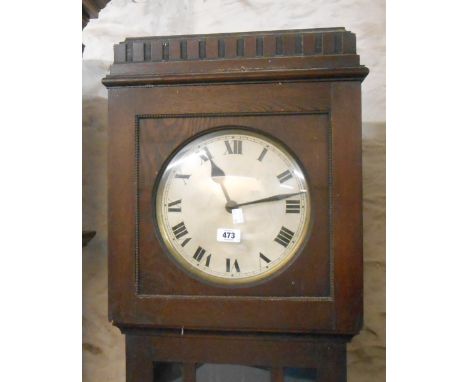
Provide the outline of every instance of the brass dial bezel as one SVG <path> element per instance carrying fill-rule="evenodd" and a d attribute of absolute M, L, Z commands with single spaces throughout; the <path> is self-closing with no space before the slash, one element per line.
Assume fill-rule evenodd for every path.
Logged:
<path fill-rule="evenodd" d="M 312 205 L 308 177 L 299 161 L 285 144 L 266 134 L 253 129 L 241 126 L 222 126 L 202 133 L 185 142 L 175 150 L 162 167 L 153 187 L 153 217 L 157 235 L 168 255 L 179 267 L 198 280 L 217 286 L 250 286 L 271 279 L 284 271 L 293 261 L 304 247 L 310 235 L 312 226 Z M 305 210 L 305 219 L 302 230 L 299 236 L 295 236 L 294 244 L 289 249 L 289 254 L 282 259 L 278 264 L 258 274 L 251 276 L 233 278 L 216 276 L 205 272 L 194 266 L 177 250 L 171 237 L 171 233 L 162 220 L 164 203 L 163 198 L 163 189 L 170 175 L 166 168 L 178 157 L 182 157 L 185 152 L 192 152 L 191 146 L 200 146 L 200 142 L 210 140 L 213 136 L 236 135 L 249 135 L 265 141 L 271 145 L 290 162 L 293 168 L 300 171 L 304 177 L 304 187 L 307 191 L 305 196 L 307 201 Z"/>

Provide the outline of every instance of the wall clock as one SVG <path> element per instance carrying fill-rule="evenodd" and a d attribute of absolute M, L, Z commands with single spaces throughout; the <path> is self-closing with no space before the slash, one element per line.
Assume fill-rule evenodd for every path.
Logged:
<path fill-rule="evenodd" d="M 267 380 L 281 381 L 299 374 L 320 382 L 346 380 L 346 344 L 362 327 L 362 204 L 360 84 L 369 71 L 359 63 L 354 34 L 342 28 L 207 35 L 167 36 L 128 39 L 114 47 L 115 59 L 108 76 L 103 81 L 109 91 L 109 318 L 126 336 L 127 381 L 171 380 L 169 376 L 187 381 L 206 381 L 208 364 L 229 369 L 228 365 L 250 367 L 266 373 Z"/>
<path fill-rule="evenodd" d="M 272 277 L 289 264 L 303 244 L 310 229 L 311 205 L 306 178 L 299 164 L 282 144 L 260 133 L 240 127 L 228 127 L 212 131 L 184 144 L 167 163 L 161 177 L 156 180 L 154 196 L 156 227 L 170 254 L 183 268 L 203 281 L 221 285 L 244 285 Z"/>

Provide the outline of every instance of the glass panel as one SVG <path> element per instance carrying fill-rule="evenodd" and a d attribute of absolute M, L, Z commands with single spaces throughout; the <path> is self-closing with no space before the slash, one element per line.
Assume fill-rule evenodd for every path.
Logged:
<path fill-rule="evenodd" d="M 245 382 L 271 382 L 271 374 L 268 368 L 246 366 L 242 365 L 218 364 L 203 364 L 198 367 L 196 373 L 196 382 L 238 382 L 240 381 Z"/>
<path fill-rule="evenodd" d="M 183 382 L 182 376 L 183 370 L 182 363 L 160 362 L 154 363 L 153 372 L 153 382 Z"/>
<path fill-rule="evenodd" d="M 317 373 L 316 374 L 316 369 L 308 368 L 284 368 L 283 372 L 284 374 L 284 382 L 315 382 Z"/>

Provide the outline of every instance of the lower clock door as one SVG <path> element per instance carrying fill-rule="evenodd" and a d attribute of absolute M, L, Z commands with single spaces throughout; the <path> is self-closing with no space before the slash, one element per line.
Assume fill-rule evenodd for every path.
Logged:
<path fill-rule="evenodd" d="M 126 333 L 127 382 L 177 382 L 236 382 L 240 381 L 251 382 L 312 382 L 346 382 L 346 339 L 338 337 L 327 337 L 272 335 L 250 335 L 215 333 L 179 333 L 173 332 L 145 333 L 139 331 L 134 334 Z"/>
<path fill-rule="evenodd" d="M 231 364 L 221 364 L 205 363 L 205 364 L 196 364 L 191 372 L 191 378 L 195 378 L 196 382 L 215 382 L 219 381 L 226 382 L 237 382 L 241 381 L 248 382 L 265 382 L 278 381 L 280 377 L 285 382 L 313 382 L 317 381 L 317 369 L 311 368 L 298 368 L 288 367 L 280 369 L 263 366 L 251 366 Z M 183 363 L 172 362 L 172 363 L 161 362 L 154 364 L 154 381 L 165 382 L 183 382 L 188 378 L 187 369 Z"/>

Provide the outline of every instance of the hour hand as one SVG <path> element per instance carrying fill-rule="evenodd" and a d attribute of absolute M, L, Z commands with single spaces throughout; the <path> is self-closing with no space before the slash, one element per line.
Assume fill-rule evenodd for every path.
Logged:
<path fill-rule="evenodd" d="M 211 166 L 211 177 L 214 182 L 218 183 L 221 187 L 227 203 L 231 203 L 231 200 L 224 184 L 225 174 L 225 172 L 215 164 L 211 157 L 209 157 L 209 159 Z"/>
<path fill-rule="evenodd" d="M 223 179 L 219 177 L 225 177 L 225 174 L 223 170 L 217 166 L 211 158 L 209 158 L 209 160 L 211 164 L 211 176 L 214 181 L 219 183 L 221 181 L 222 183 Z"/>

